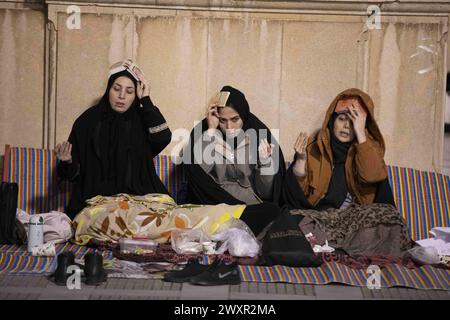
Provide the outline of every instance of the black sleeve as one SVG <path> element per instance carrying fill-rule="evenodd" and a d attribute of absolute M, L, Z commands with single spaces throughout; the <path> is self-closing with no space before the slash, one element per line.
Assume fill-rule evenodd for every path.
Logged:
<path fill-rule="evenodd" d="M 71 153 L 72 157 L 72 162 L 70 163 L 63 161 L 58 160 L 57 169 L 57 174 L 60 179 L 65 180 L 74 181 L 78 177 L 80 172 L 79 152 L 79 147 L 78 142 L 76 138 L 76 123 L 75 123 L 70 134 L 68 141 L 72 145 L 72 149 Z"/>
<path fill-rule="evenodd" d="M 310 203 L 307 198 L 302 189 L 299 185 L 296 177 L 293 171 L 293 167 L 294 163 L 292 163 L 289 168 L 286 174 L 283 182 L 282 191 L 282 204 L 287 206 L 291 209 L 315 209 Z"/>
<path fill-rule="evenodd" d="M 396 205 L 391 187 L 390 186 L 388 178 L 386 178 L 386 179 L 377 184 L 377 188 L 376 195 L 374 201 L 374 203 L 381 203 L 390 204 L 396 207 Z"/>
<path fill-rule="evenodd" d="M 153 156 L 157 155 L 169 144 L 171 140 L 172 134 L 170 130 L 164 117 L 156 106 L 152 102 L 149 96 L 147 96 L 141 99 L 142 109 L 142 115 L 143 123 L 147 130 L 148 130 L 150 145 Z"/>

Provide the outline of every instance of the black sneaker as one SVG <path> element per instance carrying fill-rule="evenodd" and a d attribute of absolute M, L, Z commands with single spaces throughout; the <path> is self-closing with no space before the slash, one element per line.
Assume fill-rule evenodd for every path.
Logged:
<path fill-rule="evenodd" d="M 196 285 L 210 286 L 223 285 L 233 285 L 238 284 L 241 282 L 237 263 L 225 264 L 222 260 L 217 259 L 207 270 L 191 279 L 190 283 Z"/>
<path fill-rule="evenodd" d="M 165 274 L 163 280 L 165 281 L 174 282 L 178 283 L 189 282 L 191 278 L 200 274 L 207 270 L 209 266 L 207 265 L 200 264 L 197 259 L 190 259 L 184 269 L 176 271 L 172 271 Z"/>

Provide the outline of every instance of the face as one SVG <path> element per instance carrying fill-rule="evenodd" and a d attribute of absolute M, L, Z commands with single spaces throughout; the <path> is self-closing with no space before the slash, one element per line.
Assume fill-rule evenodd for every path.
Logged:
<path fill-rule="evenodd" d="M 121 76 L 116 79 L 111 87 L 109 91 L 109 101 L 111 106 L 113 110 L 119 113 L 124 113 L 129 109 L 132 104 L 134 100 L 136 95 L 135 88 L 133 81 L 127 77 Z"/>
<path fill-rule="evenodd" d="M 234 108 L 226 106 L 226 107 L 218 107 L 219 119 L 219 126 L 222 132 L 226 134 L 227 136 L 232 137 L 236 136 L 239 131 L 243 126 L 243 122 L 236 110 Z"/>
<path fill-rule="evenodd" d="M 334 134 L 337 138 L 339 141 L 344 143 L 353 141 L 355 137 L 355 133 L 354 131 L 352 122 L 348 114 L 344 113 L 345 114 L 339 114 L 334 123 L 333 131 L 334 129 Z"/>
<path fill-rule="evenodd" d="M 345 143 L 353 141 L 355 137 L 355 133 L 352 121 L 347 113 L 344 113 L 339 115 L 336 119 L 334 123 L 334 128 L 333 126 L 334 133 L 338 140 Z M 339 112 L 347 112 L 352 105 L 356 107 L 360 110 L 364 110 L 358 98 L 349 98 L 347 99 L 343 99 L 339 100 L 334 111 Z"/>

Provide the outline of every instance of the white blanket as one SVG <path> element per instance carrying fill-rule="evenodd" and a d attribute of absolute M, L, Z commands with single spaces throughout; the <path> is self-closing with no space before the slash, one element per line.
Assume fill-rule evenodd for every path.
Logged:
<path fill-rule="evenodd" d="M 432 247 L 436 249 L 439 255 L 445 255 L 450 256 L 450 227 L 437 227 L 430 230 L 429 232 L 432 238 L 425 239 L 416 241 L 420 246 L 425 247 Z"/>

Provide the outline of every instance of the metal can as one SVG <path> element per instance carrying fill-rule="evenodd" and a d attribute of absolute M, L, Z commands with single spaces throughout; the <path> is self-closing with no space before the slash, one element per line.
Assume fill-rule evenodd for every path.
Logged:
<path fill-rule="evenodd" d="M 28 244 L 28 252 L 32 252 L 32 248 L 38 246 L 40 246 L 44 244 L 43 226 L 43 218 L 42 216 L 38 216 L 32 215 L 30 218 L 29 223 Z"/>

